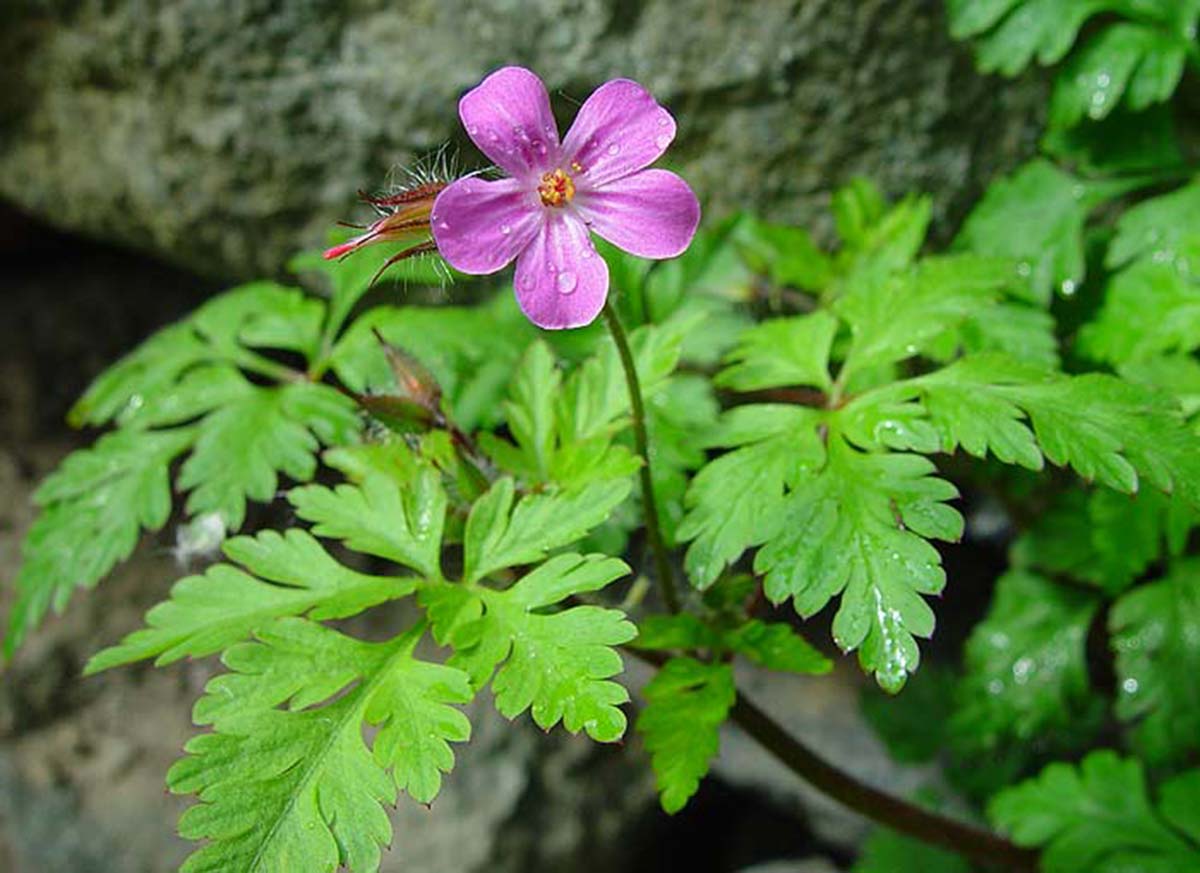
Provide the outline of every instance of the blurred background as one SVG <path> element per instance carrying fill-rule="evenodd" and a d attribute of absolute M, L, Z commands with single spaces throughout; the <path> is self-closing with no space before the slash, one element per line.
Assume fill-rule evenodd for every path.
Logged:
<path fill-rule="evenodd" d="M 334 220 L 363 217 L 354 192 L 383 186 L 392 170 L 449 143 L 469 168 L 480 162 L 457 125 L 456 99 L 494 67 L 515 63 L 532 68 L 546 80 L 563 123 L 596 85 L 617 75 L 638 79 L 677 115 L 680 133 L 670 161 L 696 188 L 710 220 L 745 208 L 826 234 L 828 191 L 856 174 L 871 177 L 891 196 L 922 189 L 935 196 L 935 236 L 944 240 L 989 180 L 1033 153 L 1046 89 L 1034 79 L 1001 82 L 976 75 L 966 46 L 949 41 L 941 0 L 489 0 L 179 0 L 4 0 L 0 48 L 0 316 L 0 610 L 32 515 L 28 498 L 37 480 L 87 436 L 68 431 L 62 416 L 91 377 L 157 327 L 182 316 L 214 291 L 244 279 L 280 275 L 290 254 L 321 243 Z M 523 721 L 514 729 L 483 707 L 471 714 L 478 733 L 432 810 L 403 802 L 395 814 L 397 839 L 383 869 L 446 873 L 560 870 L 827 873 L 848 867 L 867 830 L 866 822 L 814 796 L 743 737 L 727 733 L 716 772 L 687 811 L 669 820 L 659 812 L 641 748 L 602 749 L 558 735 L 548 738 Z M 78 672 L 87 655 L 129 632 L 178 575 L 169 531 L 33 637 L 0 679 L 0 870 L 10 873 L 135 873 L 172 870 L 187 852 L 173 828 L 184 801 L 164 794 L 163 775 L 191 731 L 189 709 L 214 665 L 183 664 L 161 672 L 140 666 L 82 681 Z M 910 793 L 934 774 L 892 763 L 859 714 L 857 670 L 848 664 L 839 681 L 786 679 L 757 687 L 759 696 L 820 751 L 895 792 Z M 987 554 L 956 559 L 978 568 Z"/>

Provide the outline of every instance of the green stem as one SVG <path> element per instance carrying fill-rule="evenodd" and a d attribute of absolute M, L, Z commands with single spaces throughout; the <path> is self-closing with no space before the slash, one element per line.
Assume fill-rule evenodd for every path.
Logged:
<path fill-rule="evenodd" d="M 637 451 L 643 460 L 640 473 L 647 538 L 655 559 L 657 580 L 664 603 L 671 613 L 680 612 L 680 604 L 676 590 L 670 561 L 662 535 L 654 489 L 648 439 L 645 420 L 645 408 L 635 363 L 626 333 L 610 300 L 605 303 L 603 313 L 617 349 L 625 373 L 631 408 L 634 435 Z"/>

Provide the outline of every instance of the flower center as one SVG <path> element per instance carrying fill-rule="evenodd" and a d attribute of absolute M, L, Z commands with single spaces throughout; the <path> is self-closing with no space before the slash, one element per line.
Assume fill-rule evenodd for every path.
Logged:
<path fill-rule="evenodd" d="M 575 192 L 575 186 L 571 177 L 561 169 L 557 169 L 551 173 L 544 173 L 537 189 L 542 202 L 545 206 L 562 207 L 573 199 Z"/>

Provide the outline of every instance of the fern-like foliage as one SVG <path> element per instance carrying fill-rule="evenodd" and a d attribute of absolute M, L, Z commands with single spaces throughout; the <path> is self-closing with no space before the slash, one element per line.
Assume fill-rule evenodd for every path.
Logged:
<path fill-rule="evenodd" d="M 1151 799 L 1142 766 L 1135 760 L 1123 759 L 1108 750 L 1091 753 L 1078 767 L 1053 763 L 1036 778 L 1000 793 L 990 805 L 990 817 L 1021 845 L 1045 847 L 1040 866 L 1049 873 L 1082 873 L 1086 871 L 1129 869 L 1160 871 L 1189 870 L 1200 864 L 1200 821 L 1195 810 L 1200 809 L 1200 770 L 1187 771 L 1161 786 L 1156 803 Z"/>
<path fill-rule="evenodd" d="M 1051 124 L 1060 127 L 1072 127 L 1085 118 L 1104 119 L 1120 106 L 1135 112 L 1169 99 L 1179 82 L 1189 55 L 1195 53 L 1195 35 L 1200 6 L 1195 0 L 1150 0 L 1146 3 L 1115 0 L 947 0 L 952 35 L 975 39 L 979 69 L 1015 76 L 1036 59 L 1043 66 L 1064 61 L 1057 76 L 1050 108 Z M 1068 57 L 1085 24 L 1095 16 L 1106 20 Z"/>
<path fill-rule="evenodd" d="M 37 521 L 17 583 L 19 605 L 11 613 L 5 644 L 10 655 L 51 606 L 61 612 L 74 586 L 92 587 L 132 550 L 142 530 L 161 529 L 171 513 L 170 464 L 183 456 L 175 487 L 189 493 L 185 510 L 194 517 L 214 515 L 228 531 L 242 527 L 248 500 L 273 500 L 282 475 L 302 481 L 315 475 L 319 445 L 342 445 L 357 440 L 361 425 L 353 402 L 328 386 L 313 382 L 264 355 L 260 350 L 277 349 L 298 353 L 315 363 L 325 305 L 297 289 L 260 281 L 220 295 L 182 322 L 160 331 L 98 378 L 73 408 L 69 416 L 75 426 L 117 424 L 117 430 L 90 448 L 68 457 L 36 496 L 43 513 Z M 250 382 L 249 374 L 279 383 L 265 386 Z"/>
<path fill-rule="evenodd" d="M 186 838 L 211 840 L 186 861 L 182 871 L 281 871 L 294 869 L 370 871 L 378 868 L 381 847 L 391 844 L 391 826 L 381 804 L 394 804 L 398 789 L 427 804 L 438 794 L 442 775 L 455 761 L 449 743 L 469 740 L 470 722 L 455 706 L 473 697 L 466 675 L 455 668 L 418 660 L 412 652 L 425 630 L 422 624 L 386 643 L 365 643 L 302 619 L 280 619 L 260 629 L 256 640 L 230 647 L 222 659 L 231 671 L 212 679 L 196 708 L 196 720 L 215 729 L 188 742 L 188 756 L 174 765 L 167 777 L 171 791 L 199 795 L 200 802 L 181 817 L 180 831 Z M 363 740 L 364 723 L 379 727 L 370 748 Z"/>
<path fill-rule="evenodd" d="M 972 313 L 1001 301 L 1007 287 L 1026 288 L 1019 270 L 971 254 L 906 263 L 886 248 L 846 254 L 842 283 L 826 293 L 827 307 L 808 315 L 768 321 L 744 333 L 719 381 L 749 390 L 811 388 L 824 402 L 814 408 L 753 404 L 731 409 L 709 439 L 712 446 L 730 449 L 699 472 L 688 494 L 690 510 L 679 531 L 690 544 L 686 564 L 692 581 L 703 589 L 747 549 L 759 547 L 753 563 L 770 601 L 792 600 L 799 614 L 810 617 L 838 597 L 833 637 L 844 650 L 858 649 L 860 662 L 886 688 L 897 691 L 920 660 L 915 638 L 932 634 L 935 617 L 923 597 L 939 593 L 946 581 L 933 540 L 956 541 L 962 534 L 963 520 L 949 504 L 958 493 L 924 456 L 959 451 L 1039 471 L 1047 460 L 1120 491 L 1135 494 L 1143 481 L 1194 506 L 1200 505 L 1200 469 L 1193 437 L 1173 402 L 1114 377 L 1095 374 L 1074 377 L 991 350 L 966 348 L 960 328 Z M 905 379 L 897 369 L 921 358 L 949 363 Z M 902 204 L 891 215 L 912 216 L 911 209 Z M 955 340 L 947 355 L 946 336 Z"/>
<path fill-rule="evenodd" d="M 560 607 L 564 599 L 598 590 L 629 572 L 624 562 L 599 555 L 556 554 L 507 588 L 511 567 L 539 563 L 548 553 L 579 540 L 627 496 L 628 478 L 598 482 L 578 492 L 516 496 L 512 479 L 502 478 L 470 507 L 464 531 L 464 578 L 448 581 L 440 565 L 451 498 L 433 461 L 400 440 L 339 450 L 332 460 L 354 480 L 337 486 L 298 486 L 288 495 L 299 517 L 314 526 L 232 539 L 224 545 L 230 561 L 176 583 L 169 600 L 149 611 L 146 627 L 91 660 L 90 673 L 148 657 L 161 663 L 220 652 L 230 672 L 213 679 L 196 709 L 196 721 L 213 729 L 189 742 L 188 755 L 168 775 L 172 791 L 197 794 L 201 802 L 180 821 L 183 835 L 208 841 L 185 865 L 184 870 L 286 870 L 302 864 L 315 869 L 377 870 L 381 847 L 391 844 L 390 826 L 380 804 L 394 803 L 398 790 L 428 804 L 454 762 L 448 743 L 465 741 L 471 732 L 465 716 L 455 708 L 490 684 L 499 710 L 510 718 L 530 709 L 536 722 L 547 729 L 558 723 L 608 742 L 624 734 L 626 689 L 611 680 L 623 667 L 614 648 L 637 633 L 621 611 L 591 606 Z M 367 643 L 319 624 L 418 592 L 429 617 L 387 643 Z M 347 568 L 312 533 L 397 567 L 397 575 L 372 575 Z M 418 659 L 413 651 L 430 623 L 438 640 L 455 649 L 448 665 Z M 379 728 L 369 746 L 363 739 L 364 724 Z"/>

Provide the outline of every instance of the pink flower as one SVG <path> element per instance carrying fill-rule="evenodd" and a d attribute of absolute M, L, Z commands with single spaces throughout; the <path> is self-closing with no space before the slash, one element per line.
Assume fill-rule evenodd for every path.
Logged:
<path fill-rule="evenodd" d="M 482 152 L 511 177 L 493 181 L 472 177 L 453 182 L 437 197 L 432 214 L 433 235 L 441 255 L 456 269 L 467 274 L 494 274 L 516 259 L 515 291 L 523 312 L 539 327 L 554 329 L 578 327 L 592 322 L 604 305 L 609 283 L 607 264 L 594 251 L 589 230 L 636 256 L 657 259 L 676 257 L 688 247 L 701 217 L 698 201 L 688 185 L 673 172 L 645 168 L 661 156 L 676 134 L 675 120 L 641 85 L 623 78 L 602 84 L 585 102 L 561 145 L 545 86 L 533 72 L 517 66 L 497 69 L 460 100 L 459 113 L 467 133 Z"/>

